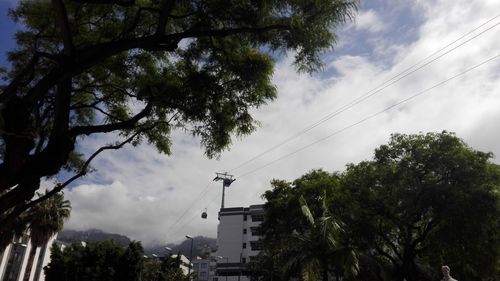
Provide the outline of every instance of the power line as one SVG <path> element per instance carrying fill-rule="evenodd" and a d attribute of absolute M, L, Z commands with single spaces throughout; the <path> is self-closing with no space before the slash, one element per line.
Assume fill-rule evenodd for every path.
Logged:
<path fill-rule="evenodd" d="M 198 202 L 209 190 L 209 189 L 213 182 L 209 182 L 204 188 L 198 197 L 193 201 L 191 205 L 189 205 L 177 220 L 169 226 L 168 231 L 166 235 L 167 237 L 171 235 L 172 235 L 171 229 L 177 225 L 181 220 Z"/>
<path fill-rule="evenodd" d="M 369 91 L 329 114 L 302 130 L 281 142 L 251 158 L 232 169 L 229 172 L 236 170 L 246 165 L 277 148 L 287 143 L 301 135 L 313 129 L 321 124 L 358 104 L 388 87 L 412 74 L 451 52 L 476 38 L 500 24 L 498 23 L 486 29 L 437 57 L 415 69 L 414 68 L 471 34 L 499 17 L 500 15 L 497 15 L 485 22 L 436 51 L 394 76 L 378 85 Z M 169 228 L 169 233 L 167 236 L 174 234 L 171 230 L 176 226 L 195 205 L 209 190 L 211 183 L 209 183 L 200 194 L 182 214 Z M 242 175 L 245 176 L 270 165 L 287 157 L 299 152 L 316 143 L 325 140 L 320 138 L 320 140 L 298 150 L 277 159 L 259 168 L 253 170 Z M 336 132 L 326 138 L 328 138 L 358 124 L 355 123 Z M 210 203 L 211 205 L 218 196 L 218 193 Z M 366 121 L 367 120 L 363 120 L 359 123 Z M 368 119 L 375 117 L 371 116 Z"/>
<path fill-rule="evenodd" d="M 198 215 L 199 214 L 195 212 L 185 223 L 180 226 L 174 231 L 170 233 L 170 236 L 172 236 L 176 234 L 178 234 L 179 231 L 183 229 L 189 224 L 194 222 L 194 220 Z M 217 201 L 217 200 L 220 196 L 220 194 L 218 192 L 211 200 L 207 206 L 207 208 Z"/>
<path fill-rule="evenodd" d="M 322 138 L 317 140 L 294 151 L 276 159 L 262 166 L 252 170 L 239 176 L 241 178 L 246 176 L 271 165 L 286 158 L 306 149 L 316 144 L 326 140 L 340 133 L 360 124 L 396 107 L 402 104 L 412 100 L 417 97 L 452 80 L 457 78 L 479 67 L 500 57 L 500 54 L 499 54 L 469 68 L 441 82 L 436 84 L 431 87 L 421 91 L 386 108 L 347 126 L 332 133 Z"/>
<path fill-rule="evenodd" d="M 247 160 L 230 170 L 229 171 L 231 172 L 245 166 L 250 163 L 268 153 L 285 144 L 325 122 L 360 103 L 410 75 L 434 62 L 442 57 L 455 50 L 478 37 L 497 26 L 500 24 L 500 22 L 493 25 L 451 49 L 415 69 L 414 68 L 464 38 L 491 22 L 500 16 L 500 15 L 497 15 L 492 18 L 441 48 L 430 55 L 419 61 L 403 71 L 378 85 L 362 95 L 356 98 L 347 104 L 334 111 L 305 128 L 277 144 Z"/>

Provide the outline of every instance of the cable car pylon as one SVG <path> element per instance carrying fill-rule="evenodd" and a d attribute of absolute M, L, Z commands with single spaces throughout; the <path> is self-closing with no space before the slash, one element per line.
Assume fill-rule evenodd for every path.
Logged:
<path fill-rule="evenodd" d="M 222 192 L 221 209 L 223 209 L 225 205 L 224 206 L 225 198 L 225 188 L 228 187 L 236 180 L 233 175 L 229 175 L 226 171 L 225 173 L 216 173 L 216 177 L 212 180 L 217 181 L 222 181 L 223 185 L 222 188 Z"/>

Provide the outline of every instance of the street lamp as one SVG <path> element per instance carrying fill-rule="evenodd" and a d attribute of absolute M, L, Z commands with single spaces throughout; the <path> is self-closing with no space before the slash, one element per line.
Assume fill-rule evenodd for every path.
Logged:
<path fill-rule="evenodd" d="M 165 256 L 165 258 L 170 258 L 172 254 L 172 248 L 171 248 L 167 246 L 164 247 L 164 248 L 167 253 Z"/>
<path fill-rule="evenodd" d="M 228 257 L 218 256 L 216 257 L 219 259 L 226 259 L 226 263 L 228 263 L 229 258 Z M 228 277 L 227 278 L 227 274 L 226 272 L 225 280 L 227 281 Z"/>
<path fill-rule="evenodd" d="M 190 276 L 191 272 L 192 258 L 193 246 L 194 238 L 190 235 L 188 235 L 184 236 L 188 239 L 192 240 L 191 241 L 190 256 L 189 261 L 188 272 L 188 276 L 189 280 L 191 279 Z"/>

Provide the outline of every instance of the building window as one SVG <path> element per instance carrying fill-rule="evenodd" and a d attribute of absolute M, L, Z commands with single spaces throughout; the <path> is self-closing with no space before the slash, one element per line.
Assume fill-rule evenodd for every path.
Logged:
<path fill-rule="evenodd" d="M 203 269 L 207 268 L 207 263 L 201 263 L 200 266 L 201 269 Z"/>
<path fill-rule="evenodd" d="M 263 234 L 262 232 L 262 228 L 260 227 L 251 227 L 250 230 L 251 228 L 251 232 L 252 236 L 262 236 Z"/>
<path fill-rule="evenodd" d="M 246 258 L 242 258 L 242 263 L 246 263 Z"/>
<path fill-rule="evenodd" d="M 246 221 L 247 221 L 247 216 L 245 213 L 243 216 L 243 220 Z"/>
<path fill-rule="evenodd" d="M 264 221 L 264 216 L 262 215 L 252 215 L 252 221 L 255 222 L 259 222 Z"/>
<path fill-rule="evenodd" d="M 243 230 L 243 234 L 247 234 L 247 229 L 245 227 Z"/>
<path fill-rule="evenodd" d="M 245 249 L 246 249 L 246 243 L 243 243 L 242 248 Z"/>
<path fill-rule="evenodd" d="M 250 242 L 251 250 L 254 251 L 259 251 L 263 249 L 262 242 L 258 241 L 252 241 Z"/>
<path fill-rule="evenodd" d="M 203 280 L 204 279 L 207 277 L 207 272 L 200 272 L 200 276 Z"/>

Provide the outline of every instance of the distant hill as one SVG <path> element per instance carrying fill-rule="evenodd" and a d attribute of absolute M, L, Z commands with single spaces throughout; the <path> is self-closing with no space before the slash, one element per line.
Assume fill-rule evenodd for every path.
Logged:
<path fill-rule="evenodd" d="M 71 243 L 83 241 L 88 242 L 101 241 L 110 240 L 114 242 L 119 245 L 126 246 L 132 241 L 129 238 L 123 235 L 119 234 L 115 234 L 107 233 L 101 230 L 97 229 L 92 229 L 83 231 L 69 230 L 64 230 L 58 234 L 57 240 L 59 240 L 67 243 Z"/>
<path fill-rule="evenodd" d="M 168 252 L 165 250 L 165 246 L 172 248 L 172 253 L 175 254 L 180 253 L 188 257 L 190 254 L 191 240 L 187 239 L 179 244 L 173 244 L 161 245 L 153 246 L 145 248 L 145 253 L 148 255 L 155 254 L 159 256 L 163 256 Z M 207 257 L 211 251 L 216 250 L 216 239 L 202 236 L 195 236 L 193 243 L 193 256 Z"/>
<path fill-rule="evenodd" d="M 131 239 L 124 235 L 107 233 L 98 229 L 91 229 L 83 231 L 69 230 L 64 230 L 58 234 L 57 240 L 67 243 L 72 243 L 84 241 L 87 242 L 103 241 L 110 240 L 119 245 L 126 246 L 131 242 Z M 167 254 L 165 247 L 171 247 L 173 255 L 179 253 L 189 257 L 190 253 L 191 241 L 187 239 L 179 244 L 170 243 L 166 245 L 157 245 L 145 247 L 144 251 L 146 255 L 155 254 L 159 256 L 163 256 Z M 211 250 L 212 251 L 216 249 L 216 239 L 202 236 L 194 237 L 193 246 L 193 256 L 207 257 Z"/>

